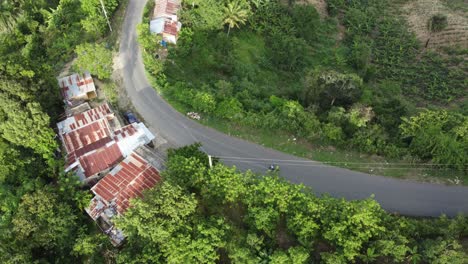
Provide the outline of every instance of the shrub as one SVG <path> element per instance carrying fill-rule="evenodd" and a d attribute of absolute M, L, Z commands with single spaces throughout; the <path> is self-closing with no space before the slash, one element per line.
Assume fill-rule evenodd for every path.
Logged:
<path fill-rule="evenodd" d="M 223 118 L 232 119 L 238 119 L 243 116 L 243 112 L 242 105 L 236 98 L 230 98 L 222 101 L 218 106 L 216 110 L 216 115 Z"/>
<path fill-rule="evenodd" d="M 193 106 L 195 110 L 206 113 L 210 113 L 213 112 L 216 107 L 216 103 L 215 99 L 213 95 L 207 92 L 203 92 L 199 91 L 201 92 L 196 92 L 194 99 L 193 97 L 192 106 Z"/>
<path fill-rule="evenodd" d="M 324 125 L 322 130 L 326 140 L 332 143 L 334 143 L 338 144 L 342 142 L 344 137 L 344 134 L 341 127 L 336 126 L 330 123 L 326 123 L 328 124 Z"/>
<path fill-rule="evenodd" d="M 428 23 L 428 27 L 430 31 L 435 32 L 439 32 L 446 28 L 448 24 L 447 17 L 446 15 L 442 14 L 435 14 L 429 19 Z"/>

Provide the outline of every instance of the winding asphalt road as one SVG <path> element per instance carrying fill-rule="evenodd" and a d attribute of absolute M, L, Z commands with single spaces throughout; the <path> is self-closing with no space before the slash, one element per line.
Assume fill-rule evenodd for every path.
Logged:
<path fill-rule="evenodd" d="M 452 217 L 458 213 L 468 214 L 468 188 L 459 186 L 448 186 L 404 181 L 356 172 L 345 169 L 327 166 L 315 162 L 316 166 L 311 166 L 310 162 L 300 158 L 273 150 L 242 140 L 232 137 L 203 126 L 187 118 L 172 108 L 150 85 L 146 77 L 141 54 L 137 41 L 136 27 L 141 20 L 146 0 L 130 0 L 128 6 L 122 31 L 120 46 L 120 57 L 123 74 L 124 85 L 133 104 L 138 112 L 151 127 L 155 128 L 157 132 L 171 143 L 180 146 L 197 142 L 202 142 L 205 151 L 212 155 L 217 156 L 252 158 L 257 160 L 248 162 L 227 160 L 223 162 L 229 165 L 236 165 L 240 170 L 250 169 L 254 171 L 265 171 L 268 164 L 275 163 L 281 166 L 281 176 L 294 183 L 301 183 L 312 188 L 315 193 L 319 194 L 328 193 L 335 197 L 343 197 L 347 199 L 358 199 L 367 198 L 374 194 L 376 199 L 386 211 L 405 215 L 418 216 L 438 216 L 442 213 Z M 284 163 L 269 160 L 290 160 Z"/>

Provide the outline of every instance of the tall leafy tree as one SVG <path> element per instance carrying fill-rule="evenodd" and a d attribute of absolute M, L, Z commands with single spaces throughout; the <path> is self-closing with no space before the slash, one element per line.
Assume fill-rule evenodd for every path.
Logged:
<path fill-rule="evenodd" d="M 112 14 L 117 7 L 119 2 L 118 0 L 83 0 L 79 2 L 81 2 L 81 6 L 83 10 L 86 14 L 85 18 L 81 20 L 82 27 L 89 33 L 96 37 L 100 37 L 106 32 L 107 28 L 107 23 L 103 8 L 100 1 L 104 4 L 104 7 L 108 15 Z"/>
<path fill-rule="evenodd" d="M 0 119 L 2 122 L 0 125 L 0 133 L 3 138 L 17 145 L 33 149 L 37 153 L 48 159 L 52 157 L 53 152 L 57 146 L 54 140 L 54 131 L 49 127 L 50 121 L 48 115 L 43 112 L 40 105 L 32 100 L 32 95 L 22 86 L 11 81 L 0 81 Z"/>
<path fill-rule="evenodd" d="M 106 48 L 104 44 L 94 44 L 86 43 L 80 45 L 76 47 L 75 51 L 77 55 L 76 66 L 80 71 L 87 71 L 101 79 L 106 79 L 110 78 L 113 70 L 112 65 L 112 51 Z"/>

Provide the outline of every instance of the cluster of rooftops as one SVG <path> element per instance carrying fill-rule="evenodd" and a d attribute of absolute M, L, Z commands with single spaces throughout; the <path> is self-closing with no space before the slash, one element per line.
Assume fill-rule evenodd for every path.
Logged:
<path fill-rule="evenodd" d="M 178 33 L 182 26 L 178 19 L 177 13 L 181 6 L 181 0 L 155 0 L 155 6 L 151 21 L 150 22 L 150 32 L 162 35 L 163 40 L 169 43 L 177 44 Z"/>
<path fill-rule="evenodd" d="M 105 233 L 109 235 L 113 244 L 118 245 L 124 241 L 124 234 L 113 226 L 112 217 L 124 214 L 129 206 L 129 200 L 133 198 L 142 197 L 144 190 L 151 188 L 161 180 L 159 171 L 139 154 L 141 148 L 146 148 L 156 138 L 142 122 L 135 122 L 122 126 L 109 105 L 104 103 L 92 109 L 87 101 L 96 97 L 96 89 L 92 78 L 88 72 L 83 74 L 74 74 L 58 79 L 60 90 L 66 106 L 66 115 L 65 119 L 57 123 L 58 134 L 66 153 L 65 158 L 66 162 L 65 171 L 75 173 L 85 185 L 92 186 L 91 190 L 94 195 L 86 211 L 98 224 Z"/>

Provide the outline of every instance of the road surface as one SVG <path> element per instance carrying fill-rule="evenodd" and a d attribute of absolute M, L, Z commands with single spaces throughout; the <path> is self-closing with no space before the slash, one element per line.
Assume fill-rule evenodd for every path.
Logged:
<path fill-rule="evenodd" d="M 170 142 L 176 145 L 181 146 L 197 142 L 201 142 L 205 151 L 212 155 L 218 156 L 251 158 L 255 159 L 248 162 L 227 160 L 223 163 L 237 166 L 240 170 L 250 169 L 264 172 L 269 164 L 275 163 L 280 165 L 281 176 L 294 183 L 301 183 L 312 188 L 315 193 L 319 194 L 328 193 L 335 197 L 343 197 L 347 199 L 360 199 L 367 198 L 374 194 L 376 199 L 386 211 L 405 215 L 418 216 L 438 216 L 442 214 L 453 216 L 460 212 L 468 213 L 468 188 L 460 186 L 448 186 L 399 180 L 356 172 L 345 169 L 327 166 L 315 162 L 316 166 L 311 166 L 310 161 L 263 147 L 246 141 L 229 136 L 199 124 L 176 111 L 151 87 L 146 77 L 140 50 L 137 42 L 136 29 L 137 24 L 141 22 L 145 1 L 141 0 L 131 0 L 128 5 L 122 30 L 120 45 L 120 59 L 124 84 L 129 97 L 138 112 L 149 126 L 155 128 L 158 133 Z M 286 163 L 275 162 L 274 160 L 291 160 Z"/>

